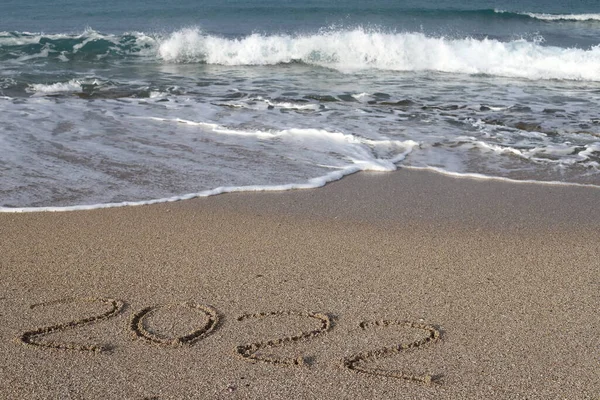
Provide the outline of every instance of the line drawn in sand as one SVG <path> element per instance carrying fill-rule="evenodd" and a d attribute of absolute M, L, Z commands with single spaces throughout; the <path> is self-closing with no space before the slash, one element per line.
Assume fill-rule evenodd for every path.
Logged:
<path fill-rule="evenodd" d="M 124 306 L 123 302 L 118 300 L 106 298 L 85 297 L 83 298 L 68 298 L 30 305 L 31 310 L 38 307 L 50 306 L 60 304 L 69 304 L 79 302 L 93 303 L 98 302 L 108 305 L 110 309 L 101 314 L 67 322 L 38 328 L 23 333 L 18 339 L 22 344 L 54 349 L 83 351 L 99 353 L 108 350 L 108 346 L 101 344 L 94 344 L 88 345 L 75 343 L 54 341 L 44 341 L 38 340 L 42 337 L 53 333 L 62 332 L 105 321 L 118 315 L 122 310 Z"/>
<path fill-rule="evenodd" d="M 274 348 L 310 339 L 323 334 L 330 330 L 332 326 L 331 318 L 327 314 L 311 312 L 285 311 L 275 311 L 250 314 L 244 314 L 236 318 L 238 322 L 254 318 L 263 318 L 275 316 L 297 316 L 315 319 L 320 322 L 320 327 L 310 331 L 304 331 L 297 334 L 275 339 L 250 343 L 236 346 L 234 350 L 237 355 L 248 361 L 254 362 L 259 361 L 273 364 L 297 366 L 307 365 L 306 359 L 302 356 L 296 357 L 297 358 L 268 356 L 258 354 L 259 351 L 269 347 Z"/>
<path fill-rule="evenodd" d="M 144 340 L 150 343 L 167 346 L 175 347 L 185 345 L 192 345 L 212 333 L 219 323 L 219 319 L 218 312 L 212 307 L 191 302 L 147 307 L 133 314 L 129 327 L 134 338 Z M 145 326 L 144 320 L 161 309 L 166 308 L 173 308 L 176 307 L 183 307 L 191 309 L 205 315 L 207 319 L 204 325 L 182 336 L 174 338 L 169 338 L 151 331 Z"/>
<path fill-rule="evenodd" d="M 412 349 L 421 348 L 428 344 L 438 341 L 440 337 L 440 331 L 432 325 L 423 324 L 409 321 L 391 320 L 379 320 L 375 321 L 363 321 L 358 325 L 364 330 L 376 327 L 402 326 L 401 327 L 417 329 L 427 332 L 427 336 L 409 343 L 402 343 L 395 345 L 378 349 L 359 352 L 343 359 L 343 366 L 355 372 L 402 379 L 415 382 L 429 384 L 438 380 L 440 376 L 433 376 L 429 374 L 421 375 L 416 375 L 409 372 L 364 367 L 364 364 L 383 358 L 395 355 L 407 350 Z"/>

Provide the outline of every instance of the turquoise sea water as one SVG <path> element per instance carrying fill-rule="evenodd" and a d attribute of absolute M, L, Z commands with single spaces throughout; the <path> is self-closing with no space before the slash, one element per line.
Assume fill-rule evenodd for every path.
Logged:
<path fill-rule="evenodd" d="M 0 5 L 0 210 L 5 211 L 30 207 L 60 207 L 143 201 L 244 190 L 286 189 L 317 186 L 360 170 L 390 171 L 400 167 L 434 169 L 444 173 L 600 186 L 600 17 L 599 1 L 370 1 L 184 1 L 3 1 Z"/>

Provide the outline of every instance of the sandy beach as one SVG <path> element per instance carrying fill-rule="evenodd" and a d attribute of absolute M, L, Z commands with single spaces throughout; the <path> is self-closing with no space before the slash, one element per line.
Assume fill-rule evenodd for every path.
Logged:
<path fill-rule="evenodd" d="M 522 184 L 486 180 L 458 179 L 421 171 L 404 170 L 383 174 L 356 174 L 319 189 L 271 193 L 239 193 L 158 205 L 63 213 L 0 214 L 0 398 L 9 399 L 249 399 L 600 399 L 600 190 L 594 188 Z"/>

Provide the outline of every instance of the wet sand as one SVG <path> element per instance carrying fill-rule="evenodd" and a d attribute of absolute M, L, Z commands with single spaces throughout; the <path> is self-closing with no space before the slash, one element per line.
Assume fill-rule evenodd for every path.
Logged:
<path fill-rule="evenodd" d="M 493 398 L 504 399 L 600 399 L 600 190 L 450 178 L 427 172 L 405 170 L 386 174 L 356 174 L 320 189 L 274 193 L 240 193 L 159 205 L 65 213 L 0 214 L 0 397 L 13 399 L 221 399 L 362 398 L 385 399 Z"/>

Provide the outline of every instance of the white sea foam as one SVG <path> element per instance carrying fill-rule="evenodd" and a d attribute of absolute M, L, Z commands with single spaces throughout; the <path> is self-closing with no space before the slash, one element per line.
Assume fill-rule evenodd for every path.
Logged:
<path fill-rule="evenodd" d="M 217 104 L 235 108 L 240 108 L 256 110 L 263 110 L 267 108 L 274 108 L 290 110 L 305 111 L 315 111 L 320 109 L 320 105 L 312 103 L 300 103 L 285 101 L 275 101 L 263 98 L 262 96 L 256 96 L 258 97 L 248 99 L 251 101 L 235 102 L 227 102 L 219 103 Z"/>
<path fill-rule="evenodd" d="M 256 100 L 262 100 L 268 105 L 274 107 L 286 109 L 299 110 L 318 110 L 320 105 L 314 104 L 301 104 L 289 102 L 278 102 L 265 99 L 260 97 Z"/>
<path fill-rule="evenodd" d="M 130 201 L 114 203 L 69 206 L 65 207 L 0 207 L 0 212 L 9 212 L 16 213 L 25 212 L 89 210 L 93 209 L 140 205 L 145 205 L 183 200 L 199 197 L 204 197 L 232 192 L 273 191 L 279 191 L 316 188 L 354 173 L 361 171 L 392 171 L 396 169 L 396 164 L 402 161 L 419 143 L 412 141 L 370 140 L 343 133 L 314 129 L 291 129 L 279 131 L 247 131 L 236 129 L 232 129 L 215 124 L 178 119 L 172 119 L 150 117 L 145 119 L 170 123 L 176 122 L 199 127 L 219 135 L 247 136 L 263 140 L 277 140 L 303 143 L 307 147 L 314 146 L 332 151 L 338 150 L 342 152 L 347 162 L 341 166 L 322 166 L 333 171 L 323 175 L 307 179 L 306 181 L 275 185 L 223 186 L 208 190 L 171 197 L 141 201 Z M 385 153 L 391 146 L 397 150 L 390 158 L 380 158 L 376 156 L 377 148 Z"/>
<path fill-rule="evenodd" d="M 518 148 L 507 145 L 503 145 L 486 142 L 472 137 L 457 137 L 456 141 L 464 143 L 463 147 L 472 147 L 484 152 L 492 152 L 499 155 L 508 154 L 538 163 L 543 163 L 567 166 L 576 164 L 594 169 L 598 169 L 598 163 L 593 160 L 600 152 L 600 142 L 596 143 L 592 143 L 580 146 L 575 146 L 569 143 L 551 144 L 546 144 L 543 146 L 531 146 L 527 148 Z"/>
<path fill-rule="evenodd" d="M 43 46 L 45 47 L 41 49 L 39 53 L 24 55 L 21 56 L 12 61 L 13 62 L 17 63 L 21 63 L 36 59 L 43 58 L 48 58 L 49 54 L 50 54 L 50 50 L 47 46 Z"/>
<path fill-rule="evenodd" d="M 523 16 L 527 16 L 531 18 L 536 19 L 547 21 L 600 21 L 600 14 L 596 13 L 568 14 L 535 13 L 533 12 L 518 12 L 514 13 L 506 10 L 494 9 L 494 12 L 500 14 L 510 14 Z"/>
<path fill-rule="evenodd" d="M 168 94 L 168 93 L 157 91 L 151 91 L 149 94 L 149 98 L 152 99 L 158 99 L 166 97 Z"/>
<path fill-rule="evenodd" d="M 600 14 L 594 14 L 590 13 L 586 14 L 558 14 L 536 13 L 521 13 L 532 18 L 537 19 L 548 21 L 600 21 Z"/>
<path fill-rule="evenodd" d="M 351 96 L 357 100 L 360 100 L 365 97 L 369 97 L 370 95 L 370 94 L 363 92 L 364 93 L 354 94 Z"/>
<path fill-rule="evenodd" d="M 600 45 L 589 49 L 562 48 L 543 45 L 537 41 L 517 40 L 506 42 L 490 39 L 453 39 L 441 37 L 429 37 L 420 33 L 386 33 L 358 29 L 350 31 L 335 31 L 303 36 L 253 34 L 240 39 L 228 39 L 204 34 L 198 29 L 182 29 L 158 41 L 158 56 L 166 62 L 183 63 L 200 62 L 223 65 L 270 65 L 297 61 L 336 69 L 347 72 L 366 69 L 378 69 L 400 71 L 430 71 L 471 74 L 483 74 L 532 79 L 560 79 L 600 81 Z"/>
<path fill-rule="evenodd" d="M 302 143 L 304 147 L 340 153 L 355 165 L 361 165 L 360 170 L 379 171 L 392 171 L 396 169 L 395 163 L 401 161 L 418 143 L 411 140 L 406 141 L 390 140 L 373 140 L 339 132 L 332 132 L 321 129 L 289 129 L 276 131 L 246 130 L 233 129 L 221 126 L 213 123 L 199 122 L 181 119 L 171 119 L 155 117 L 143 117 L 152 120 L 166 122 L 175 122 L 204 128 L 218 134 L 241 136 L 248 136 L 266 140 L 280 139 L 290 143 Z M 398 156 L 393 156 L 389 159 L 377 158 L 372 151 L 385 153 L 390 151 L 390 147 L 399 150 L 409 148 L 408 152 L 401 151 Z"/>
<path fill-rule="evenodd" d="M 421 167 L 419 166 L 402 166 L 404 169 L 432 171 L 444 175 L 459 178 L 465 178 L 483 180 L 490 180 L 499 181 L 517 184 L 530 184 L 556 186 L 581 187 L 600 189 L 599 185 L 577 183 L 573 182 L 555 181 L 550 181 L 528 180 L 526 179 L 520 180 L 503 177 L 488 175 L 477 173 L 463 173 L 446 170 L 442 168 L 430 166 Z"/>
<path fill-rule="evenodd" d="M 34 84 L 30 85 L 29 90 L 36 93 L 45 94 L 51 93 L 72 92 L 78 92 L 82 90 L 82 81 L 75 79 L 73 79 L 67 82 L 60 82 L 49 84 Z"/>

